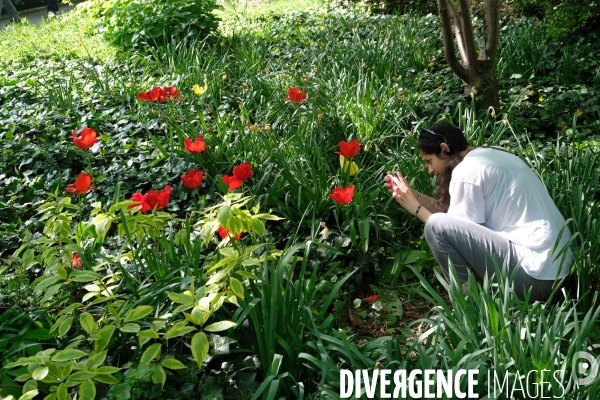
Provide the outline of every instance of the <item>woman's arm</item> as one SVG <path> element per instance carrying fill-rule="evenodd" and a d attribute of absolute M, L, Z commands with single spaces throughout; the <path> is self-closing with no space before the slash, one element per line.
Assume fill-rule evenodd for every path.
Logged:
<path fill-rule="evenodd" d="M 422 206 L 427 209 L 431 214 L 435 213 L 440 212 L 437 200 L 428 196 L 424 195 L 424 194 L 419 192 L 414 189 L 412 189 L 414 195 Z"/>
<path fill-rule="evenodd" d="M 396 172 L 396 178 L 392 178 L 393 174 L 392 172 L 388 171 L 384 185 L 392 195 L 397 202 L 407 211 L 411 214 L 416 217 L 425 224 L 432 213 L 423 203 L 427 204 L 433 208 L 435 204 L 435 210 L 437 210 L 437 201 L 427 196 L 422 195 L 424 199 L 421 199 L 421 195 L 419 194 L 419 199 L 416 198 L 417 192 L 412 189 L 407 181 L 400 172 Z M 391 177 L 393 181 L 390 180 Z"/>

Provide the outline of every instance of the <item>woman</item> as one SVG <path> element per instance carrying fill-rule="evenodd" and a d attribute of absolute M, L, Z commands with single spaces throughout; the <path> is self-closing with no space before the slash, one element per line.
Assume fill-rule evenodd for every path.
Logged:
<path fill-rule="evenodd" d="M 516 294 L 522 299 L 525 291 L 532 290 L 531 300 L 546 300 L 552 291 L 555 283 L 569 274 L 573 261 L 571 250 L 562 251 L 571 235 L 569 229 L 565 228 L 555 252 L 552 252 L 565 220 L 553 202 L 540 179 L 521 159 L 499 148 L 470 146 L 460 129 L 442 120 L 421 131 L 419 142 L 420 154 L 430 174 L 436 174 L 439 182 L 438 200 L 432 199 L 410 188 L 408 181 L 398 172 L 395 178 L 390 171 L 384 185 L 402 207 L 425 223 L 424 236 L 442 268 L 445 277 L 449 281 L 448 258 L 452 261 L 461 282 L 466 283 L 470 271 L 482 280 L 486 273 L 490 276 L 495 273 L 494 261 L 500 266 L 506 258 L 509 275 L 518 268 L 514 282 Z"/>
<path fill-rule="evenodd" d="M 3 0 L 0 4 L 0 15 L 3 7 L 4 7 L 11 18 L 11 22 L 20 22 L 20 17 L 18 12 L 11 1 L 12 0 Z"/>

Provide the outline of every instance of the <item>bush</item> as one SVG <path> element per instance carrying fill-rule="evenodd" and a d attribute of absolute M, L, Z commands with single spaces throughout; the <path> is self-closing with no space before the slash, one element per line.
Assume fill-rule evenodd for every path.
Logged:
<path fill-rule="evenodd" d="M 125 47 L 136 47 L 146 44 L 162 45 L 168 42 L 170 38 L 180 38 L 190 33 L 200 36 L 206 36 L 218 27 L 219 18 L 213 11 L 223 9 L 213 0 L 171 0 L 167 1 L 153 0 L 112 0 L 98 3 L 97 8 L 99 14 L 103 16 L 103 31 L 106 37 L 116 43 Z"/>
<path fill-rule="evenodd" d="M 600 2 L 592 0 L 510 0 L 506 2 L 515 7 L 515 11 L 522 13 L 527 16 L 536 16 L 544 19 L 547 25 L 548 34 L 556 38 L 564 38 L 580 29 L 593 20 L 597 19 L 600 15 Z"/>
<path fill-rule="evenodd" d="M 437 4 L 436 0 L 328 0 L 329 6 L 334 6 L 338 5 L 345 6 L 354 6 L 354 7 L 362 5 L 378 13 L 394 13 L 392 12 L 406 13 L 411 12 L 424 15 L 430 13 L 437 13 Z"/>

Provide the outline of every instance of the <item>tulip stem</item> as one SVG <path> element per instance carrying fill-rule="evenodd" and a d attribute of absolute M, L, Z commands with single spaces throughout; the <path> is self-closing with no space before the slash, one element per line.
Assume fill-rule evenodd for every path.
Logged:
<path fill-rule="evenodd" d="M 87 156 L 89 172 L 89 174 L 92 179 L 92 189 L 94 198 L 94 202 L 98 201 L 97 200 L 96 191 L 94 186 L 93 185 L 94 180 L 93 177 L 92 171 L 91 156 L 89 151 L 85 153 L 87 154 Z"/>

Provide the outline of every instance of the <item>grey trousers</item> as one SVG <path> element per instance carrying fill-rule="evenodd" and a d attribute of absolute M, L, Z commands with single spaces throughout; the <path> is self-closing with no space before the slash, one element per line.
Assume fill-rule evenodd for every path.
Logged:
<path fill-rule="evenodd" d="M 20 17 L 18 12 L 10 0 L 2 0 L 2 4 L 0 4 L 0 14 L 2 10 L 2 5 L 6 10 L 10 17 L 16 21 L 20 21 Z"/>
<path fill-rule="evenodd" d="M 466 283 L 470 272 L 474 273 L 480 281 L 487 274 L 490 278 L 495 272 L 495 262 L 501 268 L 506 257 L 509 276 L 518 268 L 514 282 L 515 293 L 522 299 L 524 292 L 532 288 L 531 301 L 546 300 L 553 290 L 555 280 L 538 280 L 531 277 L 520 266 L 516 248 L 512 242 L 490 229 L 476 223 L 451 216 L 444 213 L 436 213 L 431 215 L 425 225 L 424 234 L 425 238 L 441 267 L 445 277 L 449 281 L 449 266 L 448 258 L 452 261 L 461 282 Z"/>

